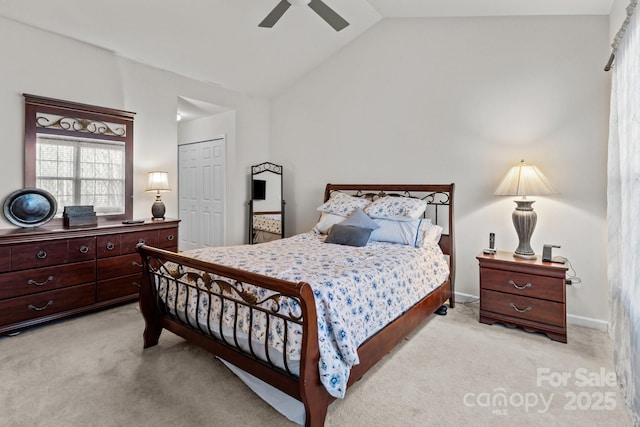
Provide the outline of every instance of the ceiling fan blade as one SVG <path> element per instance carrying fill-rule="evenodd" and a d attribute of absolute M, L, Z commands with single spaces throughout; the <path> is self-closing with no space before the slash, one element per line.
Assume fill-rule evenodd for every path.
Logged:
<path fill-rule="evenodd" d="M 308 6 L 313 10 L 323 19 L 337 31 L 339 31 L 343 29 L 350 24 L 345 20 L 332 9 L 328 6 L 321 0 L 311 0 Z"/>
<path fill-rule="evenodd" d="M 261 27 L 270 28 L 274 26 L 277 21 L 281 18 L 286 11 L 291 5 L 287 0 L 281 0 L 259 25 Z"/>

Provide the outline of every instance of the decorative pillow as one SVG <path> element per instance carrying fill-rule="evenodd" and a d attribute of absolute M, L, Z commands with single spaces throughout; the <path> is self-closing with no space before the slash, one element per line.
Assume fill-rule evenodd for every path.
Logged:
<path fill-rule="evenodd" d="M 338 215 L 347 216 L 353 212 L 357 208 L 363 209 L 371 203 L 368 199 L 350 196 L 344 193 L 334 192 L 329 200 L 316 209 L 319 211 Z"/>
<path fill-rule="evenodd" d="M 387 196 L 378 199 L 364 208 L 365 213 L 373 218 L 390 219 L 401 217 L 408 217 L 414 219 L 418 219 L 426 211 L 427 202 L 421 199 L 403 197 Z"/>
<path fill-rule="evenodd" d="M 324 243 L 332 243 L 352 246 L 361 247 L 366 245 L 372 232 L 372 229 L 348 225 L 336 224 L 332 226 L 332 227 Z"/>
<path fill-rule="evenodd" d="M 418 247 L 421 243 L 420 236 L 425 234 L 420 230 L 420 226 L 424 219 L 402 220 L 380 219 L 373 218 L 374 220 L 380 227 L 372 232 L 370 236 L 370 240 L 377 241 L 395 243 Z"/>
<path fill-rule="evenodd" d="M 367 228 L 373 230 L 378 229 L 380 226 L 373 220 L 360 208 L 357 208 L 349 215 L 350 216 L 339 224 L 345 225 L 349 225 L 358 227 Z"/>
<path fill-rule="evenodd" d="M 319 221 L 313 229 L 312 231 L 318 234 L 327 234 L 330 229 L 333 225 L 342 222 L 347 218 L 345 216 L 322 212 Z"/>

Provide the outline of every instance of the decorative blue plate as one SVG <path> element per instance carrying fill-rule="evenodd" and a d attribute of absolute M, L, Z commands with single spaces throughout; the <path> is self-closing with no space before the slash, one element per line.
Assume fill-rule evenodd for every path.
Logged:
<path fill-rule="evenodd" d="M 45 224 L 53 219 L 57 211 L 57 202 L 54 196 L 50 193 L 44 190 L 35 188 L 25 188 L 12 193 L 4 200 L 3 212 L 8 221 L 15 225 L 22 227 L 37 227 Z"/>

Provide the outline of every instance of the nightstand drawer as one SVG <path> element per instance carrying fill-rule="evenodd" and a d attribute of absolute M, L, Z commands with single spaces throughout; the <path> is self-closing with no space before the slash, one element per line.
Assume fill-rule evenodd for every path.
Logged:
<path fill-rule="evenodd" d="M 556 277 L 542 276 L 488 268 L 482 268 L 480 271 L 482 289 L 486 289 L 518 295 L 538 298 L 560 302 L 564 302 L 564 283 Z"/>
<path fill-rule="evenodd" d="M 482 310 L 542 323 L 557 326 L 564 327 L 566 323 L 565 307 L 563 303 L 521 296 L 481 289 L 481 300 Z"/>

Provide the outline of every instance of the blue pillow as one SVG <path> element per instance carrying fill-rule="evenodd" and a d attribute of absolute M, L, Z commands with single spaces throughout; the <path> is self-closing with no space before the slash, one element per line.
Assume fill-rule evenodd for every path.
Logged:
<path fill-rule="evenodd" d="M 371 241 L 377 241 L 395 243 L 419 247 L 420 246 L 420 226 L 423 220 L 422 219 L 408 220 L 375 219 L 374 221 L 381 227 L 370 234 Z"/>
<path fill-rule="evenodd" d="M 378 229 L 380 226 L 364 212 L 361 208 L 358 208 L 343 221 L 339 224 L 371 229 L 372 230 Z"/>
<path fill-rule="evenodd" d="M 368 228 L 359 227 L 350 225 L 343 225 L 342 223 L 333 225 L 324 243 L 332 243 L 351 246 L 360 247 L 365 246 L 367 243 L 372 230 Z"/>

